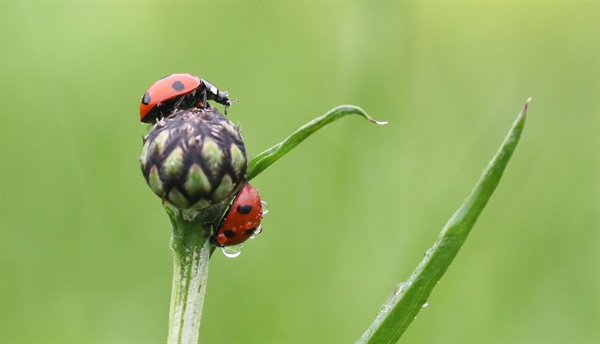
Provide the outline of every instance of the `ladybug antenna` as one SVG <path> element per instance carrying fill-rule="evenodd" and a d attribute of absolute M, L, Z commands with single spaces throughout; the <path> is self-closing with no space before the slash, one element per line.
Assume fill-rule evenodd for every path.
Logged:
<path fill-rule="evenodd" d="M 229 106 L 233 103 L 237 103 L 240 101 L 236 99 L 230 100 L 232 99 L 227 98 L 225 102 L 224 103 L 225 106 L 224 111 L 225 115 L 227 115 L 227 111 Z"/>
<path fill-rule="evenodd" d="M 218 91 L 216 96 L 214 100 L 218 103 L 225 105 L 224 111 L 225 115 L 227 115 L 227 111 L 229 106 L 233 103 L 236 103 L 240 101 L 236 100 L 232 100 L 228 98 L 228 92 L 226 92 Z"/>

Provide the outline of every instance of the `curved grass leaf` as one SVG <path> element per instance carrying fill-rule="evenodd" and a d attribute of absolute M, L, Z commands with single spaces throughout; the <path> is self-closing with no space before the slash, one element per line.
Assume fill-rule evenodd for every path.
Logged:
<path fill-rule="evenodd" d="M 517 118 L 500 148 L 467 198 L 450 219 L 442 230 L 438 239 L 428 251 L 423 259 L 406 282 L 399 285 L 391 301 L 383 307 L 373 323 L 356 343 L 396 343 L 423 307 L 427 304 L 427 300 L 433 289 L 444 274 L 457 254 L 473 226 L 498 184 L 512 154 L 516 147 L 524 127 L 527 108 L 531 98 L 529 98 Z"/>
<path fill-rule="evenodd" d="M 261 153 L 254 157 L 250 163 L 247 174 L 248 181 L 254 178 L 272 164 L 281 158 L 305 139 L 324 126 L 344 116 L 354 114 L 361 116 L 373 123 L 382 125 L 388 122 L 379 122 L 370 117 L 364 110 L 358 107 L 350 105 L 342 105 L 330 110 L 328 113 L 309 122 L 297 130 L 280 143 Z"/>

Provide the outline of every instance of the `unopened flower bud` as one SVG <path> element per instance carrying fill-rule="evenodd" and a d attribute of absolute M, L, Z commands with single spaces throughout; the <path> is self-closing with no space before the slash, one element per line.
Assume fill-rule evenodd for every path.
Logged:
<path fill-rule="evenodd" d="M 247 160 L 245 146 L 238 128 L 214 108 L 198 109 L 181 110 L 158 122 L 144 139 L 144 145 L 140 159 L 142 172 L 147 183 L 154 193 L 177 208 L 198 210 L 221 202 L 229 198 L 242 187 L 246 180 Z"/>

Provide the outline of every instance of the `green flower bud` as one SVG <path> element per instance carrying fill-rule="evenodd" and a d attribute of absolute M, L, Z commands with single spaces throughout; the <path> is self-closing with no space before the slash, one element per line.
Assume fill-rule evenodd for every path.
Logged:
<path fill-rule="evenodd" d="M 199 109 L 181 110 L 158 122 L 144 139 L 144 145 L 140 159 L 142 172 L 151 190 L 163 200 L 182 210 L 198 210 L 221 202 L 228 199 L 243 186 L 246 180 L 247 160 L 245 146 L 239 129 L 213 107 L 209 109 Z"/>

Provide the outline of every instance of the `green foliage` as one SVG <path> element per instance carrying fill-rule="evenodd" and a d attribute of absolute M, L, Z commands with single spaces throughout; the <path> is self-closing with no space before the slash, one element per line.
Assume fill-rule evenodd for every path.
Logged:
<path fill-rule="evenodd" d="M 171 246 L 174 256 L 174 270 L 172 287 L 168 343 L 194 343 L 198 342 L 201 315 L 205 297 L 208 274 L 209 260 L 215 248 L 208 243 L 207 238 L 212 229 L 210 224 L 216 222 L 217 215 L 223 213 L 223 206 L 216 205 L 192 212 L 194 216 L 190 217 L 189 213 L 171 209 L 170 205 L 165 207 L 173 228 L 173 235 L 171 241 Z M 248 173 L 248 181 L 288 153 L 295 147 L 318 130 L 340 118 L 352 114 L 358 114 L 374 123 L 385 124 L 385 122 L 378 122 L 373 119 L 361 109 L 354 106 L 347 105 L 337 107 L 324 115 L 304 125 L 283 141 L 275 146 L 260 154 L 251 161 Z"/>
<path fill-rule="evenodd" d="M 375 321 L 357 343 L 395 343 L 401 336 L 425 305 L 430 294 L 449 267 L 466 239 L 477 219 L 495 190 L 520 138 L 524 126 L 528 100 L 496 155 L 467 199 L 451 218 L 442 231 L 439 239 L 427 253 L 408 281 L 400 285 L 391 301 L 382 308 Z M 180 216 L 166 207 L 174 229 L 172 245 L 175 256 L 175 265 L 171 309 L 169 342 L 186 343 L 195 343 L 198 339 L 201 313 L 205 294 L 209 260 L 211 249 L 202 233 L 208 233 L 211 228 L 204 228 L 207 219 L 197 219 L 193 221 L 186 221 Z M 251 179 L 288 153 L 301 142 L 326 125 L 348 114 L 358 114 L 375 123 L 386 124 L 374 120 L 359 108 L 352 106 L 340 106 L 319 117 L 300 128 L 282 142 L 260 154 L 251 161 L 248 174 Z M 205 215 L 209 218 L 214 217 L 210 211 Z"/>
<path fill-rule="evenodd" d="M 326 125 L 342 117 L 353 114 L 359 115 L 373 123 L 380 124 L 385 124 L 388 122 L 379 122 L 370 117 L 365 111 L 358 107 L 349 105 L 343 105 L 333 109 L 324 115 L 315 119 L 301 127 L 283 141 L 267 150 L 259 154 L 253 158 L 249 165 L 248 173 L 248 180 L 252 179 L 262 172 L 262 171 L 285 155 L 291 150 L 311 135 Z"/>
<path fill-rule="evenodd" d="M 189 72 L 205 78 L 240 101 L 229 108 L 228 118 L 240 126 L 251 157 L 273 145 L 303 124 L 339 104 L 356 104 L 391 123 L 380 128 L 355 119 L 340 121 L 304 143 L 253 182 L 269 205 L 262 234 L 246 244 L 240 258 L 226 259 L 218 250 L 213 254 L 200 342 L 352 342 L 359 338 L 390 294 L 390 286 L 407 277 L 480 174 L 477 168 L 490 156 L 525 94 L 535 97 L 535 115 L 528 118 L 527 131 L 499 187 L 454 263 L 402 340 L 408 342 L 598 342 L 598 213 L 599 205 L 598 86 L 598 2 L 204 2 L 0 1 L 0 213 L 0 342 L 165 342 L 173 266 L 169 243 L 172 228 L 159 202 L 140 175 L 138 159 L 144 130 L 139 122 L 138 101 L 151 82 L 170 73 Z"/>
<path fill-rule="evenodd" d="M 500 181 L 503 173 L 519 141 L 524 126 L 529 99 L 516 120 L 500 148 L 467 198 L 443 228 L 439 238 L 428 251 L 409 279 L 398 286 L 391 301 L 384 306 L 374 322 L 357 343 L 396 343 L 426 304 L 431 293 L 449 267 L 463 245 L 476 221 L 488 202 Z"/>

